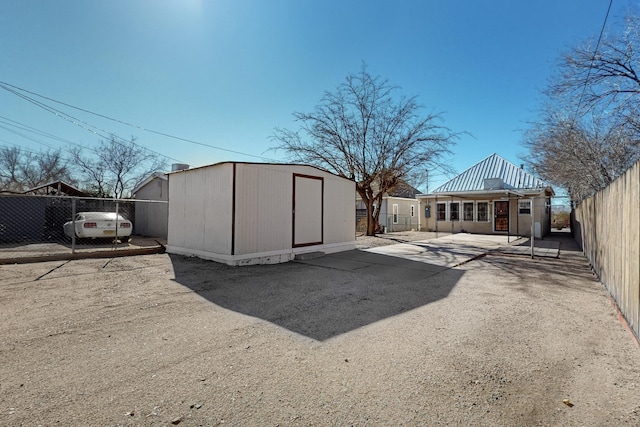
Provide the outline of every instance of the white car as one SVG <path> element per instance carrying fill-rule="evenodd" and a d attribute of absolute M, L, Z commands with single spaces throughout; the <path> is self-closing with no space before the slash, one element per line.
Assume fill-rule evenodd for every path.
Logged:
<path fill-rule="evenodd" d="M 122 216 L 113 212 L 83 212 L 76 214 L 75 220 L 75 234 L 76 238 L 118 238 L 122 242 L 128 242 L 133 229 L 133 224 Z M 74 231 L 74 221 L 70 221 L 64 224 L 64 232 L 67 237 L 72 238 Z"/>

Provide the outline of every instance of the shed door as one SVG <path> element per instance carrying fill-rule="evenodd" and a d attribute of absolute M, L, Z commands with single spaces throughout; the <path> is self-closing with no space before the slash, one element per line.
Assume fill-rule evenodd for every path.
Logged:
<path fill-rule="evenodd" d="M 293 247 L 305 246 L 322 244 L 323 228 L 323 178 L 304 175 L 294 174 L 293 189 Z"/>
<path fill-rule="evenodd" d="M 496 201 L 494 208 L 495 216 L 494 221 L 494 227 L 495 231 L 501 231 L 505 232 L 509 231 L 509 201 Z"/>

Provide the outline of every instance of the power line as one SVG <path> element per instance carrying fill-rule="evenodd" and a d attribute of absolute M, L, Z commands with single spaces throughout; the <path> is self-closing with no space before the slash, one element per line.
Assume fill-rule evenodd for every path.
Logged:
<path fill-rule="evenodd" d="M 70 122 L 88 131 L 105 139 L 112 137 L 117 144 L 124 146 L 124 144 L 130 142 L 140 148 L 165 158 L 180 162 L 181 160 L 173 158 L 143 146 L 132 141 L 128 141 L 121 137 L 111 132 L 94 126 L 64 112 L 34 99 L 8 87 L 0 82 L 0 87 L 17 96 L 53 114 L 58 117 Z M 122 141 L 121 143 L 118 139 Z"/>
<path fill-rule="evenodd" d="M 49 148 L 51 149 L 55 149 L 56 148 L 52 146 L 43 142 L 29 137 L 5 126 L 0 125 L 0 129 L 2 129 L 6 130 L 6 131 L 14 134 L 31 141 Z"/>
<path fill-rule="evenodd" d="M 228 149 L 181 137 L 158 131 L 117 119 L 63 102 L 28 90 L 5 82 L 0 81 L 0 88 L 4 89 L 18 96 L 28 100 L 32 99 L 17 91 L 28 93 L 61 105 L 118 123 L 138 129 L 147 132 L 173 139 L 222 151 L 269 161 L 278 162 L 276 160 L 261 156 L 246 153 L 235 150 Z M 47 105 L 34 100 L 35 105 L 42 106 L 38 104 Z"/>
<path fill-rule="evenodd" d="M 595 59 L 606 25 L 610 11 L 612 6 L 613 0 L 610 0 L 608 8 L 604 19 L 596 46 L 591 59 L 587 74 L 577 106 L 575 115 L 574 116 L 574 122 L 579 112 L 586 89 L 588 84 Z"/>
<path fill-rule="evenodd" d="M 72 141 L 55 135 L 25 124 L 8 118 L 0 115 L 0 123 L 30 132 L 61 142 L 73 145 L 81 145 Z"/>

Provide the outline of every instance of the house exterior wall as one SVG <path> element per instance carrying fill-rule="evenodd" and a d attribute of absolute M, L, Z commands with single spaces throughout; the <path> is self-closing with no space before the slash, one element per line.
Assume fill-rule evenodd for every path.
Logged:
<path fill-rule="evenodd" d="M 355 248 L 355 212 L 353 208 L 356 183 L 309 166 L 242 163 L 224 163 L 168 175 L 170 196 L 168 252 L 195 255 L 234 265 L 283 262 L 293 259 L 296 253 L 318 251 L 330 252 Z M 294 248 L 293 239 L 294 228 L 293 219 L 293 187 L 295 174 L 305 177 L 321 178 L 323 195 L 317 206 L 322 206 L 322 244 Z M 306 230 L 307 222 L 297 221 L 298 235 L 315 235 L 313 230 Z"/>
<path fill-rule="evenodd" d="M 418 230 L 420 218 L 420 200 L 405 198 L 384 196 L 382 202 L 380 209 L 379 225 L 385 227 L 386 231 L 392 232 L 399 231 Z M 361 209 L 367 209 L 364 203 L 359 197 L 356 201 L 356 210 Z M 398 205 L 397 223 L 394 223 L 393 215 L 394 211 L 393 204 Z M 411 215 L 411 206 L 414 206 L 414 216 Z"/>
<path fill-rule="evenodd" d="M 519 201 L 531 201 L 530 197 L 519 198 L 496 194 L 476 197 L 471 197 L 463 195 L 458 196 L 420 197 L 421 231 L 439 231 L 456 233 L 463 232 L 482 234 L 506 234 L 507 231 L 495 231 L 495 201 L 508 201 L 509 211 L 509 228 L 508 233 L 515 235 L 531 236 L 531 216 L 529 212 L 520 213 Z M 537 225 L 533 227 L 535 238 L 541 238 L 550 231 L 550 210 L 547 203 L 549 199 L 542 194 L 537 196 L 533 199 L 534 221 Z M 488 209 L 486 220 L 478 217 L 478 204 L 486 204 Z M 445 204 L 445 220 L 436 220 L 438 216 L 438 204 Z M 471 219 L 465 217 L 465 204 L 473 204 L 473 213 Z M 452 204 L 458 204 L 458 211 L 459 215 L 457 220 L 451 220 Z M 430 206 L 430 217 L 426 218 L 425 207 Z"/>
<path fill-rule="evenodd" d="M 396 197 L 388 197 L 383 199 L 383 209 L 381 210 L 380 221 L 380 226 L 384 225 L 388 232 L 416 230 L 418 229 L 419 216 L 419 207 L 420 203 L 417 199 L 413 199 Z M 396 218 L 394 218 L 394 205 L 397 205 L 397 213 Z M 411 206 L 413 206 L 413 217 L 411 214 Z"/>
<path fill-rule="evenodd" d="M 134 233 L 139 235 L 159 237 L 167 236 L 168 226 L 168 203 L 160 203 L 137 202 L 136 206 L 134 224 Z M 135 192 L 134 198 L 138 200 L 147 200 L 168 201 L 168 179 L 155 178 Z"/>

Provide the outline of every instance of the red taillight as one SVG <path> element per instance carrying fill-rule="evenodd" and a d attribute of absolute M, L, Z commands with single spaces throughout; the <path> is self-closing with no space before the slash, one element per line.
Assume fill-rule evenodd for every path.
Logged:
<path fill-rule="evenodd" d="M 85 228 L 97 228 L 97 223 L 95 222 L 85 222 L 83 226 Z"/>
<path fill-rule="evenodd" d="M 127 222 L 122 222 L 124 223 L 120 223 L 120 228 L 129 228 L 131 227 L 131 223 Z"/>

